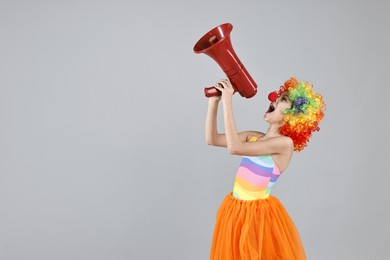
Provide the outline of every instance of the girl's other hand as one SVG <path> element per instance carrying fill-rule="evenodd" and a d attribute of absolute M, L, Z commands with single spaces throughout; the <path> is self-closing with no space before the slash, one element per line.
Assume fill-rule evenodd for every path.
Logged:
<path fill-rule="evenodd" d="M 215 85 L 215 89 L 216 88 L 222 92 L 222 97 L 223 101 L 225 101 L 231 99 L 234 93 L 235 92 L 233 87 L 229 79 L 226 79 L 219 82 Z"/>

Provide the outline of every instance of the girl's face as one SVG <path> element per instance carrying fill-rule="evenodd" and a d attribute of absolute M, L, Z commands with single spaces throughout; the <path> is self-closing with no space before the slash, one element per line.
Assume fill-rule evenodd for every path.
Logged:
<path fill-rule="evenodd" d="M 269 123 L 280 123 L 282 120 L 284 115 L 283 113 L 285 109 L 293 107 L 292 106 L 292 102 L 289 98 L 287 93 L 282 93 L 276 100 L 276 101 L 271 103 L 268 110 L 267 111 L 264 116 L 264 120 Z"/>

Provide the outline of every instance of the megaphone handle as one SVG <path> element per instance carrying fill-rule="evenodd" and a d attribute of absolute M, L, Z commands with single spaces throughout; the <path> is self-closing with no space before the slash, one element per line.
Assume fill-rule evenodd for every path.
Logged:
<path fill-rule="evenodd" d="M 221 91 L 220 91 L 214 87 L 209 87 L 204 89 L 205 96 L 209 98 L 209 97 L 216 96 L 220 96 L 222 94 Z"/>
<path fill-rule="evenodd" d="M 214 96 L 219 96 L 223 93 L 214 87 L 209 87 L 204 89 L 205 96 L 208 98 Z M 237 89 L 234 84 L 232 84 L 233 86 L 234 91 L 233 94 L 237 92 Z"/>

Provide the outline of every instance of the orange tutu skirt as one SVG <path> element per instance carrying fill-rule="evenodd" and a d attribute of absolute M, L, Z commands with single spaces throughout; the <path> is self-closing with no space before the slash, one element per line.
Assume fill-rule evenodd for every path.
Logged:
<path fill-rule="evenodd" d="M 218 211 L 212 243 L 210 258 L 212 260 L 252 260 L 256 259 L 269 260 L 283 259 L 284 260 L 307 259 L 304 250 L 301 240 L 294 223 L 281 203 L 276 197 L 270 196 L 266 199 L 250 201 L 240 200 L 233 197 L 231 192 L 223 201 Z"/>

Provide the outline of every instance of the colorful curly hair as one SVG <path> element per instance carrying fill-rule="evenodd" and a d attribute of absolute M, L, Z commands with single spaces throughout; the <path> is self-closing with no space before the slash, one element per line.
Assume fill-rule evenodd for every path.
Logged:
<path fill-rule="evenodd" d="M 278 91 L 278 96 L 287 91 L 289 98 L 292 102 L 292 108 L 284 110 L 284 117 L 282 121 L 282 125 L 279 130 L 280 130 L 281 134 L 288 136 L 293 140 L 295 151 L 300 151 L 304 149 L 311 138 L 312 132 L 321 130 L 318 125 L 322 120 L 324 115 L 323 110 L 325 106 L 322 96 L 314 92 L 310 83 L 302 81 L 298 81 L 295 77 L 292 77 L 283 84 Z"/>

